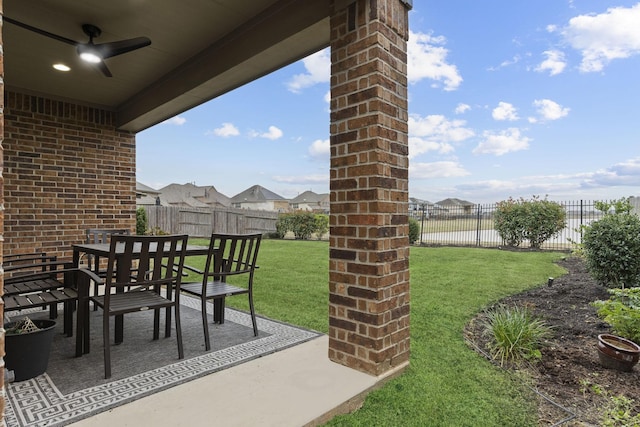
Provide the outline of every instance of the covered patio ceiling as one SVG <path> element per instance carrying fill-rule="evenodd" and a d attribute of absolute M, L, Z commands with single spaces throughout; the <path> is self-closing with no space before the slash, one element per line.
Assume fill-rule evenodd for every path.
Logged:
<path fill-rule="evenodd" d="M 151 40 L 151 45 L 104 61 L 114 77 L 105 77 L 98 69 L 79 59 L 74 46 L 28 30 L 5 21 L 3 25 L 5 82 L 6 90 L 43 96 L 50 99 L 68 100 L 117 112 L 117 128 L 134 132 L 140 131 L 302 58 L 327 46 L 329 42 L 329 0 L 141 0 L 4 0 L 4 16 L 65 38 L 85 43 L 89 40 L 82 28 L 83 23 L 100 27 L 102 34 L 93 41 L 97 44 L 144 36 Z M 56 71 L 52 66 L 56 63 L 64 63 L 72 69 L 67 72 Z"/>

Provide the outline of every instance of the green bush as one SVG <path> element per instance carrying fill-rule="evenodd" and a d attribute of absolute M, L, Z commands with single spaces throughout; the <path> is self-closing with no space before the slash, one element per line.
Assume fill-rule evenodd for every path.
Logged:
<path fill-rule="evenodd" d="M 146 233 L 148 225 L 148 221 L 146 211 L 144 207 L 139 207 L 136 211 L 136 234 L 140 235 L 144 235 Z"/>
<path fill-rule="evenodd" d="M 511 198 L 505 201 L 498 202 L 494 218 L 494 227 L 507 246 L 517 247 L 525 240 L 529 241 L 532 248 L 539 249 L 545 241 L 557 235 L 566 225 L 566 213 L 563 207 L 558 203 L 534 196 L 530 201 L 521 198 L 517 201 Z"/>
<path fill-rule="evenodd" d="M 313 233 L 320 234 L 319 240 L 328 230 L 328 225 L 329 219 L 327 215 L 321 214 L 315 214 L 305 211 L 296 211 L 298 212 L 280 214 L 276 226 L 276 232 L 281 238 L 285 237 L 286 233 L 290 231 L 294 233 L 295 238 L 299 240 L 308 240 Z"/>
<path fill-rule="evenodd" d="M 291 220 L 291 214 L 280 214 L 276 223 L 276 233 L 280 239 L 284 238 L 287 232 L 292 229 Z"/>
<path fill-rule="evenodd" d="M 608 289 L 611 296 L 607 301 L 596 301 L 592 304 L 598 309 L 598 316 L 611 326 L 616 334 L 640 344 L 640 288 L 636 287 L 624 289 Z"/>
<path fill-rule="evenodd" d="M 587 226 L 583 226 L 582 246 L 588 270 L 592 277 L 603 285 L 613 288 L 620 288 L 638 286 L 640 279 L 640 217 L 631 213 L 630 203 L 627 198 L 626 202 L 601 203 L 596 207 L 605 212 L 603 217 Z"/>
<path fill-rule="evenodd" d="M 542 347 L 544 340 L 551 336 L 551 329 L 545 322 L 534 317 L 530 310 L 526 308 L 516 307 L 511 308 L 501 305 L 488 311 L 484 333 L 492 337 L 491 349 L 492 357 L 500 360 L 501 366 L 508 360 L 518 363 L 524 360 L 537 360 L 541 358 L 540 348 Z"/>
<path fill-rule="evenodd" d="M 410 244 L 412 244 L 419 240 L 420 234 L 420 224 L 417 220 L 413 218 L 409 218 L 409 240 Z"/>
<path fill-rule="evenodd" d="M 329 216 L 325 214 L 315 214 L 315 232 L 317 240 L 321 240 L 324 235 L 329 231 Z"/>

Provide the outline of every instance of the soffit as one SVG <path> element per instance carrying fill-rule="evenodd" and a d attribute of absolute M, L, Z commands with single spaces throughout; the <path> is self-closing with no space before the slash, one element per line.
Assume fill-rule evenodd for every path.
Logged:
<path fill-rule="evenodd" d="M 8 17 L 61 36 L 82 42 L 89 40 L 80 27 L 87 23 L 98 26 L 103 32 L 94 42 L 101 43 L 144 36 L 151 39 L 152 45 L 104 61 L 114 77 L 108 78 L 78 58 L 74 47 L 24 29 L 7 22 L 3 23 L 4 81 L 7 89 L 95 106 L 117 112 L 118 126 L 122 129 L 136 132 L 153 125 L 291 63 L 327 46 L 329 41 L 329 0 L 60 0 L 4 0 L 4 14 Z M 52 69 L 52 63 L 64 62 L 73 69 L 65 74 Z"/>

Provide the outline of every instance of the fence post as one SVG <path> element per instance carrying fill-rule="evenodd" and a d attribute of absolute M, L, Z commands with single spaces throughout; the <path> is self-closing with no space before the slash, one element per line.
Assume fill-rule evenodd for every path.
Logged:
<path fill-rule="evenodd" d="M 423 241 L 423 237 L 424 221 L 426 205 L 424 203 L 422 206 L 422 214 L 420 232 L 420 246 L 422 246 Z"/>
<path fill-rule="evenodd" d="M 476 246 L 480 247 L 481 233 L 481 211 L 482 207 L 481 205 L 477 205 L 477 227 L 476 242 Z"/>

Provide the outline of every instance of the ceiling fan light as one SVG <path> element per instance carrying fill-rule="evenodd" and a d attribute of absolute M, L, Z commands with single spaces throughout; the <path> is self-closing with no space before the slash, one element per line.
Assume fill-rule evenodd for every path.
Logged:
<path fill-rule="evenodd" d="M 61 71 L 66 72 L 71 70 L 72 69 L 68 66 L 64 64 L 60 63 L 57 63 L 53 65 L 53 68 L 59 71 Z"/>
<path fill-rule="evenodd" d="M 97 50 L 90 47 L 84 46 L 78 46 L 78 53 L 81 59 L 87 62 L 92 63 L 98 63 L 102 61 L 102 57 Z"/>

